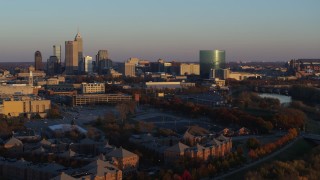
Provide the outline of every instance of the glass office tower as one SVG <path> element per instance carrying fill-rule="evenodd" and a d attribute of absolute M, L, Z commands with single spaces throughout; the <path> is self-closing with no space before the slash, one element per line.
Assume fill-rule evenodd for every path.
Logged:
<path fill-rule="evenodd" d="M 224 69 L 225 67 L 225 51 L 223 50 L 200 50 L 200 73 L 201 77 L 206 79 L 211 78 L 210 75 L 212 70 Z"/>

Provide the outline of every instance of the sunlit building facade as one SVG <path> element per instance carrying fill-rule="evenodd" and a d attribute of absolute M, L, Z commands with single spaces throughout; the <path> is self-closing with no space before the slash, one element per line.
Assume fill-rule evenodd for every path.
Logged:
<path fill-rule="evenodd" d="M 200 74 L 202 78 L 211 78 L 209 75 L 213 73 L 210 73 L 212 69 L 216 70 L 225 68 L 225 62 L 226 64 L 225 57 L 225 51 L 223 50 L 200 50 Z"/>

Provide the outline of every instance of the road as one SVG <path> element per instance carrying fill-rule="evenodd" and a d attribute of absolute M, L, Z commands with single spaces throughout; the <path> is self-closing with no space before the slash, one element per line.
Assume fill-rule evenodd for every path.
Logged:
<path fill-rule="evenodd" d="M 303 137 L 301 136 L 299 136 L 288 144 L 283 147 L 282 148 L 267 156 L 260 159 L 249 164 L 247 164 L 240 168 L 219 176 L 213 178 L 216 179 L 223 179 L 231 175 L 244 170 L 252 167 L 269 159 L 272 158 L 277 155 L 284 151 L 290 147 L 297 141 Z"/>

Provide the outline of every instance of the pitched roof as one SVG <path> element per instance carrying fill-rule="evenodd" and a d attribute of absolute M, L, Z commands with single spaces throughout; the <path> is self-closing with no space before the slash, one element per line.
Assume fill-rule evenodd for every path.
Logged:
<path fill-rule="evenodd" d="M 19 146 L 23 145 L 22 141 L 21 141 L 18 139 L 14 137 L 11 137 L 7 142 L 6 140 L 5 145 L 12 145 L 15 146 L 13 145 Z"/>
<path fill-rule="evenodd" d="M 197 143 L 196 148 L 199 150 L 207 149 L 205 147 Z"/>
<path fill-rule="evenodd" d="M 222 141 L 229 141 L 230 138 L 228 138 L 221 134 L 220 136 L 216 138 L 217 140 Z"/>
<path fill-rule="evenodd" d="M 178 142 L 178 143 L 166 149 L 165 151 L 175 152 L 179 152 L 180 154 L 180 152 L 184 152 L 185 148 L 186 149 L 190 147 L 180 142 Z"/>
<path fill-rule="evenodd" d="M 45 150 L 41 145 L 39 148 L 32 151 L 32 152 L 36 153 L 40 153 L 40 154 L 45 152 Z"/>
<path fill-rule="evenodd" d="M 112 165 L 109 161 L 104 161 L 100 159 L 97 159 L 86 166 L 82 168 L 85 169 L 94 174 L 97 176 L 104 176 L 105 173 L 115 173 L 119 170 L 116 166 Z"/>
<path fill-rule="evenodd" d="M 71 157 L 75 156 L 76 153 L 70 149 L 69 150 L 64 152 L 64 153 L 61 154 L 62 157 Z"/>
<path fill-rule="evenodd" d="M 183 137 L 183 139 L 193 139 L 196 137 L 194 136 L 193 135 L 189 133 L 189 127 L 184 134 Z"/>
<path fill-rule="evenodd" d="M 52 143 L 49 141 L 45 139 L 42 139 L 40 142 L 40 144 L 50 146 Z"/>
<path fill-rule="evenodd" d="M 126 157 L 137 156 L 137 155 L 121 147 L 119 148 L 117 148 L 113 150 L 107 154 L 108 157 L 112 157 L 121 158 Z"/>
<path fill-rule="evenodd" d="M 221 142 L 214 138 L 215 139 L 213 139 L 206 144 L 209 146 L 220 146 L 222 143 Z"/>
<path fill-rule="evenodd" d="M 55 177 L 50 179 L 51 180 L 76 180 L 76 178 L 74 178 L 71 176 L 63 172 L 61 174 Z"/>
<path fill-rule="evenodd" d="M 89 138 L 84 138 L 86 139 L 83 139 L 79 142 L 82 144 L 95 144 L 97 143 L 93 140 Z"/>

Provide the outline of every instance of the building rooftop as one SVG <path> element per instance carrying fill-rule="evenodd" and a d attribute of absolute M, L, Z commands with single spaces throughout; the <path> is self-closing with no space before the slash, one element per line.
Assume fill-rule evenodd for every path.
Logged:
<path fill-rule="evenodd" d="M 50 179 L 51 180 L 76 180 L 76 178 L 74 178 L 71 176 L 63 172 L 62 173 L 55 177 Z"/>
<path fill-rule="evenodd" d="M 23 145 L 22 141 L 21 141 L 18 139 L 14 137 L 12 137 L 4 143 L 4 145 L 11 146 L 22 146 Z"/>
<path fill-rule="evenodd" d="M 190 147 L 180 142 L 178 142 L 178 143 L 166 149 L 166 151 L 175 152 L 179 152 L 177 153 L 183 152 L 186 150 L 184 149 L 190 148 Z"/>
<path fill-rule="evenodd" d="M 126 157 L 137 156 L 137 155 L 121 147 L 119 148 L 117 148 L 108 153 L 107 156 L 111 157 L 122 158 Z"/>
<path fill-rule="evenodd" d="M 82 134 L 86 134 L 87 132 L 88 131 L 84 129 L 77 125 L 65 124 L 56 124 L 58 125 L 54 125 L 47 127 L 51 130 L 54 131 L 58 131 L 67 132 L 72 130 L 75 129 L 82 133 Z"/>

